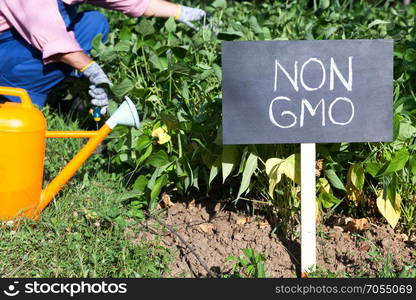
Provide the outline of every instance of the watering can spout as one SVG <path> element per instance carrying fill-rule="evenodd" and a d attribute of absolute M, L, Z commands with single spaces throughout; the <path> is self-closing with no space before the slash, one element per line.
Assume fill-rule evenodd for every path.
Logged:
<path fill-rule="evenodd" d="M 35 211 L 35 218 L 39 215 L 42 210 L 51 202 L 56 195 L 94 151 L 98 146 L 117 125 L 124 125 L 133 127 L 138 129 L 140 125 L 140 122 L 136 108 L 133 102 L 126 96 L 124 101 L 99 130 L 95 132 L 81 132 L 77 133 L 71 132 L 47 132 L 46 137 L 89 137 L 90 139 L 87 143 L 61 171 L 41 193 L 39 204 Z"/>

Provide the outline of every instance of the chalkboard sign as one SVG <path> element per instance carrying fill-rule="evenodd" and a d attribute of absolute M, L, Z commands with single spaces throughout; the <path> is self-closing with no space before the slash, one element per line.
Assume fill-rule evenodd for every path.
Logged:
<path fill-rule="evenodd" d="M 223 96 L 223 144 L 253 144 L 351 142 L 391 141 L 393 128 L 393 40 L 328 40 L 326 41 L 248 41 L 224 42 L 222 46 Z"/>

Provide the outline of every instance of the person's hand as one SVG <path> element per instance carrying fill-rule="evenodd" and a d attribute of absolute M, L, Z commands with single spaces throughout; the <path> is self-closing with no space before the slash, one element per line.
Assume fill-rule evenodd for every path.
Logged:
<path fill-rule="evenodd" d="M 99 86 L 109 85 L 110 87 L 112 84 L 105 73 L 97 63 L 93 62 L 87 66 L 82 72 L 89 80 L 91 84 L 89 87 L 89 94 L 92 98 L 91 103 L 93 106 L 97 106 L 101 108 L 101 114 L 106 114 L 109 102 L 109 98 L 105 89 Z"/>
<path fill-rule="evenodd" d="M 199 21 L 203 19 L 206 15 L 206 11 L 196 8 L 189 7 L 181 5 L 180 4 L 179 12 L 176 18 L 179 21 L 184 23 L 190 27 L 196 30 L 198 29 L 190 22 L 193 21 Z"/>

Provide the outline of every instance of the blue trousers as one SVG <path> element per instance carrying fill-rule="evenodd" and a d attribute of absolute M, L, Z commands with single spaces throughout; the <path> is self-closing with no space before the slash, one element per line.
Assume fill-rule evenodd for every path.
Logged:
<path fill-rule="evenodd" d="M 31 98 L 32 102 L 40 107 L 44 106 L 47 96 L 52 88 L 74 72 L 74 69 L 68 65 L 63 63 L 51 63 L 45 66 L 42 60 L 42 53 L 27 43 L 19 34 L 16 30 L 12 29 L 0 34 L 0 86 L 18 87 L 27 90 Z M 61 0 L 57 0 L 60 10 L 61 15 L 67 27 L 68 31 L 73 31 L 79 44 L 86 53 L 89 53 L 92 48 L 91 41 L 99 34 L 103 34 L 103 43 L 106 39 L 109 31 L 109 26 L 106 17 L 97 11 L 89 11 L 77 13 L 77 5 L 65 5 Z M 17 97 L 6 97 L 11 101 L 18 101 Z"/>

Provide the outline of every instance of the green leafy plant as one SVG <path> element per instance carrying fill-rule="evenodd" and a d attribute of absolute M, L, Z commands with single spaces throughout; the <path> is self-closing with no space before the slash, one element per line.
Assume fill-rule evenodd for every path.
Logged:
<path fill-rule="evenodd" d="M 197 193 L 222 192 L 226 197 L 231 196 L 237 201 L 262 199 L 270 213 L 286 220 L 296 217 L 299 207 L 299 183 L 296 179 L 297 167 L 291 160 L 298 157 L 299 147 L 294 145 L 223 146 L 221 122 L 221 42 L 226 40 L 365 39 L 394 39 L 394 141 L 390 143 L 343 143 L 318 145 L 318 159 L 323 160 L 323 170 L 318 179 L 318 206 L 322 211 L 337 210 L 353 216 L 367 216 L 374 206 L 391 226 L 412 231 L 416 222 L 416 166 L 415 151 L 416 121 L 416 103 L 413 88 L 416 75 L 416 47 L 414 43 L 416 4 L 405 6 L 388 1 L 375 5 L 365 1 L 265 1 L 261 3 L 225 1 L 221 0 L 210 4 L 203 2 L 202 7 L 212 15 L 212 26 L 203 26 L 197 32 L 171 19 L 129 19 L 117 13 L 106 12 L 114 29 L 109 36 L 108 42 L 103 45 L 99 36 L 94 40 L 92 53 L 103 65 L 114 83 L 113 92 L 116 96 L 112 106 L 123 96 L 128 94 L 136 103 L 143 121 L 141 130 L 118 129 L 112 133 L 108 148 L 113 154 L 113 163 L 118 171 L 126 175 L 131 194 L 132 207 L 154 209 L 159 201 L 159 194 L 164 191 L 185 199 Z M 185 1 L 189 6 L 201 3 Z M 156 136 L 154 132 L 161 128 L 163 132 Z"/>
<path fill-rule="evenodd" d="M 229 256 L 226 260 L 234 262 L 232 268 L 232 272 L 231 277 L 248 278 L 266 278 L 265 269 L 264 263 L 266 258 L 262 255 L 249 248 L 243 249 L 244 257 L 237 257 Z"/>

